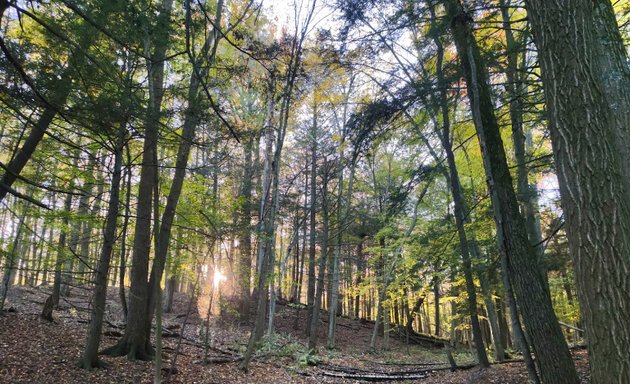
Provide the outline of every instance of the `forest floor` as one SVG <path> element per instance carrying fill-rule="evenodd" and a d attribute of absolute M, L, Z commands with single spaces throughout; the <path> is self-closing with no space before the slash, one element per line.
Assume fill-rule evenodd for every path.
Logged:
<path fill-rule="evenodd" d="M 371 354 L 367 352 L 373 324 L 345 318 L 339 318 L 337 332 L 338 349 L 330 351 L 320 347 L 316 361 L 307 359 L 304 325 L 305 311 L 284 305 L 277 306 L 275 323 L 277 334 L 273 339 L 267 340 L 252 362 L 248 374 L 238 370 L 238 359 L 247 344 L 250 327 L 211 317 L 207 357 L 214 362 L 203 366 L 205 332 L 203 328 L 203 305 L 191 302 L 183 295 L 176 295 L 173 313 L 164 314 L 164 372 L 170 367 L 180 344 L 176 362 L 176 372 L 169 377 L 168 383 L 360 383 L 365 381 L 340 376 L 372 376 L 374 381 L 404 383 L 441 384 L 468 383 L 527 383 L 527 374 L 523 362 L 497 364 L 488 369 L 473 368 L 452 372 L 448 370 L 444 351 L 417 346 L 408 347 L 402 342 L 390 337 L 390 350 Z M 0 313 L 0 383 L 91 383 L 152 383 L 154 366 L 152 362 L 133 362 L 123 358 L 102 357 L 109 367 L 88 372 L 76 366 L 85 343 L 88 318 L 88 292 L 76 287 L 69 298 L 62 298 L 59 309 L 54 312 L 55 321 L 51 324 L 39 317 L 43 303 L 50 291 L 49 287 L 12 288 L 4 312 Z M 122 334 L 122 313 L 115 290 L 111 288 L 101 348 L 113 345 Z M 583 383 L 589 383 L 587 353 L 582 348 L 572 351 Z M 459 366 L 473 363 L 469 351 L 456 351 L 454 355 Z M 320 344 L 325 343 L 326 321 L 320 324 Z M 402 377 L 402 381 L 382 380 L 393 376 Z M 380 337 L 377 345 L 383 345 Z"/>

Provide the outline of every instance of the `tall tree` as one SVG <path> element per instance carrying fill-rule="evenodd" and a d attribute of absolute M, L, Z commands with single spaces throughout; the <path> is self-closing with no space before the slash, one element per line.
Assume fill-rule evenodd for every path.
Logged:
<path fill-rule="evenodd" d="M 526 327 L 535 351 L 543 382 L 548 383 L 578 383 L 579 379 L 561 329 L 554 312 L 541 271 L 536 262 L 535 251 L 529 242 L 525 222 L 519 211 L 519 207 L 513 187 L 498 123 L 494 111 L 487 71 L 472 31 L 470 15 L 463 10 L 458 0 L 448 0 L 445 5 L 458 55 L 466 82 L 468 97 L 482 153 L 488 188 L 492 197 L 493 209 L 501 251 L 508 260 L 508 270 L 504 271 L 513 283 L 518 305 L 522 312 Z"/>
<path fill-rule="evenodd" d="M 164 91 L 164 72 L 173 0 L 162 0 L 155 25 L 151 26 L 152 35 L 148 40 L 146 50 L 151 53 L 147 61 L 149 85 L 149 97 L 148 106 L 144 123 L 144 136 L 142 162 L 139 185 L 132 259 L 131 282 L 127 322 L 124 334 L 119 343 L 103 352 L 115 355 L 126 355 L 131 359 L 149 360 L 152 352 L 148 342 L 150 329 L 145 325 L 148 317 L 147 308 L 147 303 L 149 292 L 147 281 L 149 270 L 149 256 L 151 248 L 151 224 L 153 196 L 155 184 L 157 179 L 157 144 L 162 102 Z"/>
<path fill-rule="evenodd" d="M 630 383 L 630 272 L 630 161 L 630 69 L 627 56 L 619 31 L 610 0 L 584 0 L 549 2 L 540 0 L 527 0 L 527 5 L 541 66 L 550 130 L 569 242 L 578 288 L 582 316 L 589 348 L 591 376 L 593 383 Z"/>
<path fill-rule="evenodd" d="M 21 147 L 14 155 L 9 163 L 3 167 L 5 171 L 0 182 L 0 201 L 2 201 L 8 192 L 14 191 L 12 185 L 19 177 L 23 169 L 30 159 L 52 123 L 57 116 L 62 113 L 72 90 L 75 79 L 80 78 L 80 69 L 89 61 L 87 52 L 94 43 L 100 32 L 89 23 L 85 21 L 79 24 L 80 28 L 76 31 L 79 41 L 75 46 L 69 47 L 71 53 L 67 65 L 60 76 L 54 76 L 54 85 L 50 86 L 47 93 L 37 87 L 31 77 L 27 74 L 22 65 L 8 47 L 3 37 L 0 36 L 0 48 L 8 60 L 15 68 L 22 79 L 33 92 L 36 98 L 44 108 L 38 119 L 32 123 L 30 131 Z M 117 2 L 107 2 L 98 5 L 92 10 L 94 14 L 89 15 L 91 11 L 83 11 L 75 7 L 82 16 L 102 26 L 109 15 L 116 10 Z M 45 29 L 57 28 L 51 26 L 36 15 L 31 12 L 20 10 L 41 25 Z M 20 8 L 11 4 L 7 1 L 3 1 L 0 5 L 0 17 L 5 12 L 9 5 Z"/>
<path fill-rule="evenodd" d="M 87 341 L 84 353 L 79 364 L 82 368 L 89 369 L 102 366 L 102 362 L 98 358 L 98 351 L 101 339 L 102 326 L 105 309 L 107 290 L 107 280 L 110 267 L 110 263 L 116 237 L 116 230 L 120 198 L 120 188 L 122 176 L 123 151 L 127 133 L 127 117 L 119 125 L 118 134 L 113 143 L 114 160 L 110 194 L 107 211 L 106 225 L 103 234 L 104 240 L 96 267 L 93 292 L 91 303 L 91 316 Z"/>

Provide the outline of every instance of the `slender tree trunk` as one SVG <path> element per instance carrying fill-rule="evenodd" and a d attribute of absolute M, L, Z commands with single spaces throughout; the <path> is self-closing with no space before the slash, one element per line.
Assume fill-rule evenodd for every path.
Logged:
<path fill-rule="evenodd" d="M 499 128 L 495 115 L 485 68 L 470 25 L 470 16 L 463 12 L 457 0 L 449 0 L 447 8 L 454 39 L 466 82 L 473 118 L 480 143 L 489 191 L 493 197 L 493 207 L 497 230 L 502 241 L 500 245 L 508 260 L 508 268 L 507 273 L 514 285 L 516 296 L 536 354 L 543 380 L 546 384 L 559 383 L 578 383 L 579 381 L 570 353 L 554 312 L 535 254 L 527 236 L 526 224 L 520 213 L 513 187 Z"/>
<path fill-rule="evenodd" d="M 122 308 L 125 321 L 127 320 L 128 312 L 128 308 L 125 290 L 125 283 L 127 256 L 127 236 L 129 225 L 129 221 L 131 213 L 130 201 L 131 199 L 131 182 L 133 173 L 129 148 L 127 144 L 126 148 L 127 162 L 126 184 L 125 195 L 125 205 L 123 223 L 121 238 L 120 253 L 119 285 L 119 291 L 118 293 Z"/>
<path fill-rule="evenodd" d="M 304 222 L 302 228 L 302 236 L 301 259 L 299 269 L 299 279 L 297 289 L 297 302 L 301 304 L 302 300 L 303 282 L 304 276 L 306 256 L 307 226 L 306 222 L 307 223 L 306 219 L 309 215 L 310 210 L 307 204 L 307 198 L 309 186 L 308 164 L 308 160 L 306 160 L 305 168 L 304 191 L 304 205 L 303 209 L 304 213 Z M 297 322 L 296 325 L 297 328 Z"/>
<path fill-rule="evenodd" d="M 313 118 L 311 128 L 312 143 L 311 144 L 311 172 L 310 191 L 309 246 L 309 263 L 308 276 L 307 299 L 308 314 L 307 315 L 307 335 L 310 335 L 311 325 L 315 304 L 315 279 L 316 227 L 317 195 L 316 181 L 317 183 L 317 135 L 318 121 L 317 116 L 317 102 L 313 103 Z"/>
<path fill-rule="evenodd" d="M 486 309 L 487 318 L 490 326 L 490 330 L 495 353 L 495 361 L 503 361 L 505 358 L 505 351 L 501 342 L 501 333 L 496 312 L 496 308 L 492 299 L 492 290 L 491 290 L 487 267 L 483 265 L 477 268 L 477 273 L 484 302 Z M 473 236 L 471 245 L 472 255 L 483 263 L 485 262 L 481 261 L 482 257 L 477 241 L 473 232 Z"/>
<path fill-rule="evenodd" d="M 362 282 L 363 268 L 363 239 L 362 237 L 357 245 L 357 262 L 356 267 L 357 271 L 356 273 L 355 290 L 355 295 L 354 299 L 355 303 L 354 306 L 354 310 L 355 318 L 357 319 L 361 318 L 360 305 L 361 294 L 360 293 L 360 286 Z"/>
<path fill-rule="evenodd" d="M 433 285 L 434 299 L 435 333 L 436 337 L 441 335 L 440 318 L 440 280 L 435 276 Z"/>
<path fill-rule="evenodd" d="M 15 269 L 16 251 L 17 251 L 22 233 L 24 220 L 26 215 L 26 208 L 23 207 L 22 215 L 19 217 L 15 232 L 15 236 L 10 249 L 6 256 L 2 278 L 2 285 L 0 288 L 0 311 L 3 310 L 9 288 L 10 288 L 13 282 L 15 274 Z"/>
<path fill-rule="evenodd" d="M 453 200 L 456 226 L 463 265 L 463 269 L 466 287 L 468 309 L 471 317 L 471 325 L 478 361 L 482 367 L 490 367 L 486 352 L 477 311 L 477 299 L 471 259 L 471 253 L 476 256 L 477 247 L 475 241 L 469 241 L 465 229 L 465 225 L 467 221 L 467 207 L 456 164 L 450 137 L 450 122 L 447 97 L 445 92 L 446 84 L 443 73 L 442 63 L 444 55 L 444 47 L 439 39 L 435 37 L 434 42 L 438 49 L 437 78 L 441 91 L 438 96 L 442 118 L 442 126 L 439 130 L 436 117 L 434 120 L 447 160 L 448 171 L 444 170 L 443 174 L 447 178 Z M 424 139 L 432 154 L 437 162 L 439 158 L 431 148 L 428 140 Z M 435 11 L 431 6 L 432 23 L 436 22 Z"/>
<path fill-rule="evenodd" d="M 102 325 L 105 309 L 107 290 L 107 280 L 113 248 L 116 238 L 116 230 L 120 198 L 120 187 L 122 175 L 122 162 L 123 148 L 126 132 L 126 122 L 122 122 L 119 130 L 120 130 L 114 155 L 114 164 L 111 185 L 110 197 L 108 205 L 107 216 L 104 234 L 104 241 L 100 254 L 95 275 L 93 294 L 91 302 L 91 318 L 88 333 L 88 337 L 85 350 L 79 365 L 85 369 L 89 369 L 102 366 L 98 358 L 98 351 L 101 339 Z"/>
<path fill-rule="evenodd" d="M 82 221 L 81 226 L 81 235 L 79 241 L 79 249 L 78 253 L 79 259 L 78 271 L 81 279 L 84 283 L 89 282 L 89 280 L 86 275 L 87 268 L 89 261 L 89 248 L 92 232 L 92 220 L 90 220 L 86 217 L 89 212 L 89 197 L 93 194 L 94 180 L 90 179 L 84 183 L 82 195 L 79 201 L 79 214 Z M 91 151 L 88 163 L 88 169 L 94 169 L 97 155 L 96 151 Z"/>
<path fill-rule="evenodd" d="M 251 271 L 252 267 L 251 250 L 252 246 L 251 241 L 252 180 L 254 171 L 252 162 L 253 146 L 254 137 L 252 136 L 246 140 L 244 151 L 245 157 L 244 172 L 240 195 L 243 200 L 240 215 L 240 249 L 238 273 L 238 283 L 240 290 L 240 319 L 241 323 L 245 323 L 249 321 L 250 317 L 251 279 Z"/>
<path fill-rule="evenodd" d="M 510 116 L 512 131 L 512 140 L 517 173 L 517 198 L 519 202 L 522 214 L 525 219 L 530 243 L 535 247 L 547 291 L 549 291 L 547 275 L 547 268 L 543 261 L 543 249 L 540 219 L 538 215 L 537 186 L 529 183 L 529 170 L 527 164 L 526 148 L 527 142 L 523 126 L 523 101 L 526 91 L 525 79 L 518 74 L 526 71 L 525 65 L 527 57 L 525 46 L 526 36 L 522 37 L 522 42 L 517 43 L 512 30 L 509 12 L 510 0 L 501 0 L 500 2 L 503 26 L 506 38 L 506 47 L 507 65 L 505 70 L 507 81 L 506 87 L 508 91 Z M 519 69 L 519 54 L 522 50 L 522 65 Z"/>
<path fill-rule="evenodd" d="M 169 313 L 173 311 L 172 307 L 173 305 L 174 294 L 178 289 L 178 284 L 181 280 L 181 277 L 177 278 L 180 273 L 180 259 L 181 251 L 182 233 L 181 229 L 177 229 L 177 243 L 178 245 L 175 249 L 175 253 L 172 257 L 170 269 L 170 277 L 167 281 L 166 286 L 167 291 L 166 296 L 166 300 L 164 304 L 164 312 Z"/>
<path fill-rule="evenodd" d="M 329 318 L 327 340 L 327 348 L 335 348 L 336 319 L 338 314 L 340 261 L 341 256 L 343 235 L 347 224 L 353 190 L 355 167 L 357 156 L 355 155 L 352 159 L 350 165 L 348 185 L 348 190 L 344 199 L 343 192 L 343 187 L 344 179 L 343 174 L 344 170 L 342 167 L 339 171 L 338 182 L 339 187 L 337 203 L 337 226 L 336 243 L 333 261 L 331 303 L 329 311 Z M 340 160 L 343 161 L 343 156 Z"/>
<path fill-rule="evenodd" d="M 322 208 L 322 225 L 320 249 L 320 256 L 318 269 L 316 290 L 313 305 L 313 311 L 309 325 L 309 331 L 308 348 L 310 353 L 317 353 L 317 343 L 319 334 L 318 331 L 320 319 L 319 315 L 325 283 L 324 279 L 327 262 L 328 251 L 329 221 L 327 197 L 328 176 L 324 174 L 322 184 L 321 206 Z"/>
<path fill-rule="evenodd" d="M 264 129 L 265 148 L 264 157 L 264 166 L 262 176 L 262 191 L 260 203 L 256 267 L 257 294 L 256 315 L 255 322 L 244 358 L 239 366 L 241 370 L 247 371 L 257 343 L 263 337 L 265 319 L 267 311 L 269 274 L 272 273 L 273 259 L 271 254 L 274 230 L 273 215 L 273 193 L 272 188 L 274 175 L 273 152 L 273 146 L 275 134 L 274 117 L 275 102 L 274 95 L 275 81 L 273 77 L 268 81 L 267 116 Z"/>
<path fill-rule="evenodd" d="M 150 293 L 147 303 L 147 326 L 150 328 L 157 301 L 156 295 L 160 289 L 154 287 L 160 284 L 167 256 L 173 222 L 181 193 L 189 157 L 196 129 L 199 122 L 199 89 L 206 76 L 213 62 L 219 38 L 218 28 L 220 27 L 223 8 L 223 0 L 219 0 L 214 20 L 215 26 L 206 40 L 199 57 L 193 59 L 193 71 L 189 83 L 187 105 L 180 143 L 176 157 L 175 171 L 159 229 L 159 235 L 149 282 Z"/>
<path fill-rule="evenodd" d="M 60 233 L 58 242 L 56 255 L 53 286 L 51 293 L 45 301 L 40 316 L 51 323 L 53 320 L 52 314 L 54 309 L 58 306 L 60 297 L 62 264 L 65 256 L 66 236 L 66 229 L 68 225 L 68 219 L 67 215 L 62 220 L 62 226 L 63 228 Z M 64 209 L 67 213 L 71 207 L 72 195 L 69 193 L 64 201 Z"/>

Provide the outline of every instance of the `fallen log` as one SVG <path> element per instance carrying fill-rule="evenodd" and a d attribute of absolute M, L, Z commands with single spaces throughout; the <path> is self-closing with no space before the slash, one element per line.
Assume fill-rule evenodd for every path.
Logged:
<path fill-rule="evenodd" d="M 393 336 L 404 342 L 410 341 L 408 343 L 424 346 L 428 348 L 444 348 L 449 341 L 448 339 L 447 339 L 432 335 L 418 333 L 410 329 L 401 326 L 397 326 L 393 331 Z"/>
<path fill-rule="evenodd" d="M 195 364 L 209 365 L 210 364 L 219 364 L 237 362 L 243 360 L 242 356 L 237 356 L 233 357 L 209 357 L 205 359 L 197 360 L 194 361 Z"/>
<path fill-rule="evenodd" d="M 371 381 L 397 381 L 423 379 L 433 372 L 448 370 L 453 370 L 451 366 L 435 367 L 421 370 L 399 371 L 393 371 L 389 372 L 382 370 L 374 370 L 370 371 L 358 368 L 340 366 L 325 364 L 320 364 L 319 367 L 324 376 L 348 379 Z M 471 364 L 457 366 L 456 370 L 467 370 L 479 366 L 475 363 Z M 520 362 L 524 362 L 521 358 L 492 363 L 494 364 L 502 364 Z"/>
<path fill-rule="evenodd" d="M 439 366 L 447 364 L 442 362 L 414 363 L 407 363 L 385 362 L 381 362 L 364 359 L 360 359 L 363 361 L 372 364 L 388 366 Z"/>
<path fill-rule="evenodd" d="M 424 379 L 429 376 L 427 373 L 421 374 L 397 375 L 385 374 L 374 374 L 366 373 L 362 374 L 358 373 L 349 373 L 329 371 L 322 371 L 323 376 L 345 379 L 361 380 L 374 382 L 383 381 L 396 381 Z"/>

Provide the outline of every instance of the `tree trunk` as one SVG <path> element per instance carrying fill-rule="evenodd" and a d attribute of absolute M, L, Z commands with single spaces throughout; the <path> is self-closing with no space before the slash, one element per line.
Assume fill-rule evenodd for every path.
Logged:
<path fill-rule="evenodd" d="M 244 151 L 245 155 L 244 172 L 240 195 L 243 200 L 240 213 L 240 248 L 238 274 L 238 285 L 240 289 L 240 309 L 239 313 L 241 323 L 249 322 L 250 316 L 251 274 L 252 265 L 251 250 L 252 246 L 251 241 L 252 182 L 254 170 L 254 164 L 252 163 L 253 145 L 254 138 L 253 135 L 246 140 Z"/>
<path fill-rule="evenodd" d="M 85 369 L 89 369 L 102 366 L 98 358 L 98 351 L 101 339 L 102 325 L 105 309 L 107 290 L 107 280 L 113 248 L 116 238 L 116 230 L 120 197 L 120 187 L 122 175 L 122 156 L 123 148 L 126 132 L 126 122 L 122 122 L 119 130 L 120 130 L 114 155 L 114 164 L 111 185 L 110 197 L 108 205 L 106 224 L 103 236 L 104 240 L 100 254 L 95 275 L 93 294 L 91 302 L 91 318 L 88 331 L 88 337 L 85 350 L 79 365 Z"/>
<path fill-rule="evenodd" d="M 436 336 L 440 336 L 441 332 L 440 321 L 440 281 L 436 276 L 433 283 L 434 301 L 435 334 Z"/>
<path fill-rule="evenodd" d="M 131 194 L 132 168 L 129 147 L 126 145 L 127 163 L 127 167 L 125 197 L 125 206 L 120 249 L 119 289 L 118 293 L 122 308 L 125 321 L 127 321 L 128 313 L 128 308 L 125 290 L 125 283 L 127 256 L 127 237 L 131 212 L 130 202 L 131 198 Z"/>
<path fill-rule="evenodd" d="M 342 240 L 347 224 L 353 190 L 355 167 L 357 156 L 355 155 L 352 159 L 350 165 L 350 173 L 348 183 L 348 188 L 344 199 L 343 192 L 343 187 L 344 179 L 343 174 L 344 170 L 343 167 L 339 170 L 338 183 L 339 187 L 337 203 L 337 224 L 336 243 L 333 261 L 331 303 L 329 311 L 329 318 L 327 340 L 327 348 L 335 348 L 336 319 L 338 314 L 340 269 L 340 261 L 342 249 Z M 342 156 L 340 163 L 344 160 Z M 342 133 L 345 137 L 345 132 Z"/>
<path fill-rule="evenodd" d="M 21 216 L 19 217 L 14 239 L 11 245 L 11 249 L 7 252 L 5 262 L 3 267 L 2 284 L 0 288 L 0 311 L 3 310 L 6 298 L 15 276 L 15 269 L 16 252 L 19 245 L 26 213 L 26 207 L 23 205 L 23 211 Z"/>
<path fill-rule="evenodd" d="M 318 118 L 317 114 L 318 106 L 315 100 L 313 106 L 313 115 L 311 129 L 312 145 L 311 152 L 311 166 L 310 177 L 311 175 L 310 187 L 309 238 L 309 260 L 307 296 L 307 335 L 310 336 L 311 325 L 315 304 L 315 280 L 316 226 L 317 194 L 317 177 L 317 138 Z"/>
<path fill-rule="evenodd" d="M 151 245 L 152 200 L 157 176 L 157 166 L 156 162 L 159 125 L 159 120 L 161 112 L 161 105 L 164 92 L 164 73 L 166 50 L 168 43 L 168 34 L 173 0 L 163 0 L 155 29 L 156 34 L 153 38 L 154 52 L 148 63 L 149 71 L 149 104 L 144 126 L 145 134 L 136 213 L 136 222 L 132 255 L 132 268 L 130 277 L 131 285 L 129 295 L 127 323 L 123 337 L 116 346 L 102 352 L 119 356 L 124 354 L 130 359 L 150 360 L 152 353 L 148 341 L 151 328 L 147 326 L 147 304 L 150 294 L 147 279 L 149 271 L 149 257 Z"/>
<path fill-rule="evenodd" d="M 79 201 L 79 215 L 82 219 L 81 225 L 80 229 L 81 233 L 79 241 L 79 247 L 78 256 L 79 260 L 78 270 L 80 278 L 83 283 L 87 283 L 91 280 L 86 276 L 89 263 L 89 247 L 91 239 L 92 229 L 92 220 L 87 219 L 85 218 L 89 211 L 89 199 L 93 192 L 94 182 L 91 177 L 89 180 L 84 183 L 82 195 Z M 93 170 L 96 163 L 97 151 L 91 151 L 89 155 L 88 169 Z"/>
<path fill-rule="evenodd" d="M 62 294 L 62 286 L 66 281 L 67 277 L 63 270 L 63 266 L 66 265 L 69 256 L 66 251 L 67 241 L 67 229 L 69 226 L 69 216 L 72 205 L 73 195 L 71 194 L 67 194 L 64 203 L 64 210 L 65 214 L 62 219 L 62 228 L 60 232 L 55 264 L 55 270 L 53 286 L 53 290 L 51 296 L 53 307 L 57 307 L 59 305 L 60 297 Z M 52 320 L 52 314 L 46 314 L 45 318 Z"/>
<path fill-rule="evenodd" d="M 363 238 L 361 237 L 357 246 L 357 250 L 356 252 L 357 256 L 356 268 L 357 268 L 355 285 L 354 310 L 354 317 L 357 319 L 361 318 L 361 311 L 360 300 L 361 296 L 360 291 L 360 286 L 362 282 L 363 268 Z"/>
<path fill-rule="evenodd" d="M 316 290 L 313 305 L 313 312 L 310 320 L 309 327 L 308 349 L 310 353 L 316 353 L 317 342 L 318 338 L 318 329 L 320 320 L 319 315 L 325 283 L 324 279 L 327 262 L 329 226 L 329 221 L 327 197 L 328 179 L 327 175 L 323 175 L 321 200 L 322 208 L 322 227 L 320 249 L 320 257 L 318 269 Z"/>
<path fill-rule="evenodd" d="M 511 282 L 506 272 L 508 269 L 508 261 L 506 256 L 502 253 L 501 258 L 501 263 L 503 271 L 502 276 L 506 293 L 505 298 L 509 310 L 509 314 L 513 333 L 517 344 L 525 361 L 530 383 L 535 384 L 539 384 L 540 381 L 535 362 L 533 360 L 529 344 L 521 324 Z"/>
<path fill-rule="evenodd" d="M 454 156 L 450 134 L 451 129 L 446 91 L 446 81 L 443 74 L 442 62 L 444 57 L 444 47 L 439 39 L 435 37 L 434 42 L 437 47 L 438 60 L 437 67 L 437 79 L 442 90 L 439 95 L 440 110 L 442 115 L 442 128 L 438 128 L 437 118 L 433 118 L 436 129 L 439 133 L 441 143 L 447 159 L 448 172 L 444 169 L 443 173 L 448 182 L 453 200 L 456 226 L 463 265 L 463 269 L 466 287 L 468 309 L 471 317 L 471 325 L 478 361 L 482 367 L 490 367 L 482 337 L 477 308 L 477 301 L 471 259 L 471 252 L 477 257 L 477 244 L 469 241 L 465 229 L 467 211 L 468 211 Z M 436 153 L 432 150 L 429 141 L 423 138 L 435 160 L 440 161 Z M 430 10 L 433 24 L 436 22 L 435 12 L 432 6 Z"/>
<path fill-rule="evenodd" d="M 556 161 L 563 210 L 567 224 L 566 229 L 574 267 L 582 316 L 589 348 L 591 379 L 594 383 L 630 383 L 630 262 L 630 133 L 630 70 L 625 49 L 617 25 L 610 0 L 583 0 L 550 2 L 538 0 L 528 0 L 527 4 L 534 37 L 538 50 L 547 105 L 553 150 Z"/>
<path fill-rule="evenodd" d="M 531 139 L 531 133 L 528 133 L 529 141 L 525 136 L 523 126 L 523 99 L 526 93 L 525 79 L 518 74 L 526 71 L 525 65 L 527 58 L 525 42 L 526 36 L 522 37 L 522 42 L 517 43 L 513 34 L 509 13 L 510 0 L 500 0 L 503 27 L 505 31 L 507 64 L 505 72 L 507 81 L 506 87 L 509 100 L 509 108 L 512 132 L 512 138 L 517 174 L 517 198 L 519 202 L 522 214 L 525 219 L 530 243 L 535 247 L 547 291 L 549 291 L 547 275 L 547 268 L 543 261 L 543 250 L 540 220 L 538 213 L 537 189 L 536 184 L 529 184 L 529 170 L 527 165 L 526 146 Z M 522 50 L 522 65 L 519 69 L 519 54 Z"/>
<path fill-rule="evenodd" d="M 191 149 L 199 119 L 200 108 L 199 103 L 200 94 L 199 90 L 214 60 L 214 56 L 219 39 L 219 30 L 223 8 L 223 0 L 219 0 L 215 17 L 215 25 L 205 41 L 199 57 L 193 59 L 193 71 L 189 83 L 187 102 L 183 127 L 175 164 L 175 171 L 160 225 L 157 245 L 149 282 L 150 293 L 147 303 L 147 322 L 146 326 L 150 328 L 157 301 L 157 296 L 159 289 L 155 287 L 161 282 L 169 246 L 172 227 L 183 184 Z"/>
<path fill-rule="evenodd" d="M 508 275 L 514 284 L 514 291 L 536 354 L 543 380 L 546 384 L 559 383 L 578 383 L 579 379 L 561 329 L 557 321 L 535 254 L 528 239 L 525 221 L 520 214 L 517 200 L 515 195 L 498 124 L 496 119 L 485 67 L 471 29 L 469 15 L 463 12 L 457 0 L 449 0 L 447 7 L 454 39 L 466 82 L 473 118 L 480 143 L 489 191 L 493 197 L 493 207 L 496 225 L 502 251 L 508 258 Z"/>
<path fill-rule="evenodd" d="M 260 202 L 256 263 L 257 301 L 255 322 L 244 357 L 239 367 L 243 371 L 247 370 L 257 344 L 263 335 L 268 300 L 269 274 L 273 272 L 273 265 L 272 244 L 274 240 L 274 220 L 275 188 L 274 175 L 277 180 L 278 168 L 274 168 L 274 159 L 273 146 L 275 133 L 274 122 L 275 98 L 275 80 L 272 75 L 268 85 L 267 108 L 267 115 L 264 130 L 265 147 L 264 158 L 264 166 L 262 176 L 262 191 Z"/>

